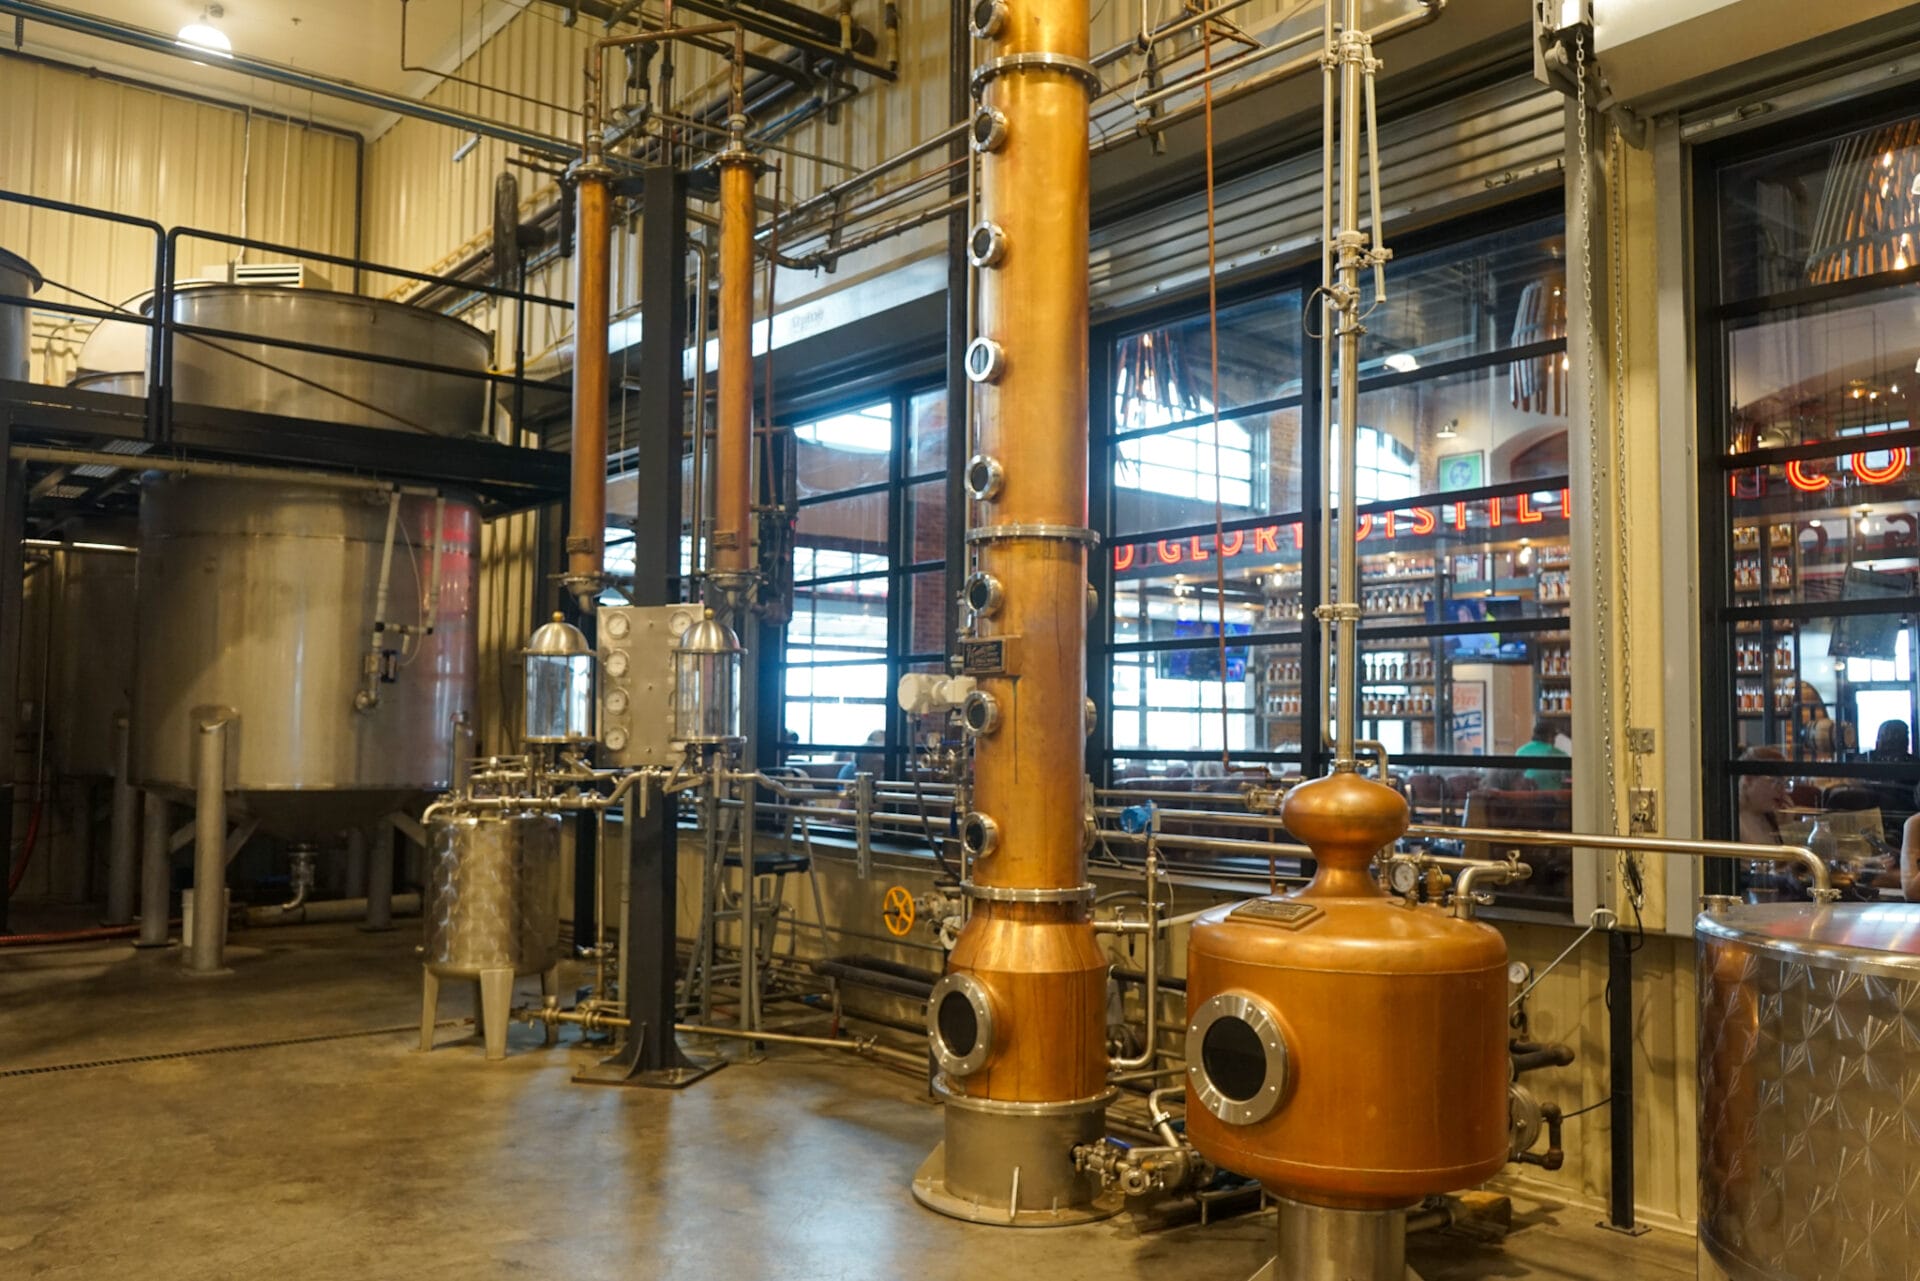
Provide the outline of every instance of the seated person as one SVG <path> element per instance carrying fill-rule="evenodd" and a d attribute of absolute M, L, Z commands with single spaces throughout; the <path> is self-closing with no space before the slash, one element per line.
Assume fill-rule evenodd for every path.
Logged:
<path fill-rule="evenodd" d="M 1554 724 L 1547 719 L 1537 719 L 1533 727 L 1531 739 L 1516 750 L 1516 755 L 1550 757 L 1567 759 L 1567 753 L 1557 746 Z M 1526 770 L 1526 777 L 1537 788 L 1543 790 L 1559 790 L 1570 786 L 1567 769 L 1539 767 Z"/>

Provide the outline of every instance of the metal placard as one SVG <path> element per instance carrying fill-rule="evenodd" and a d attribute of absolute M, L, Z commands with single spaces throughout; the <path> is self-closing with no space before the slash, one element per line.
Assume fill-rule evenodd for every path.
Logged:
<path fill-rule="evenodd" d="M 1288 929 L 1299 929 L 1322 914 L 1319 908 L 1311 904 L 1295 901 L 1267 898 L 1252 901 L 1237 908 L 1228 915 L 1234 918 L 1245 918 L 1264 922 Z"/>
<path fill-rule="evenodd" d="M 1006 674 L 1008 669 L 1009 651 L 1011 638 L 978 639 L 961 641 L 962 659 L 962 674 L 970 676 L 994 676 Z"/>

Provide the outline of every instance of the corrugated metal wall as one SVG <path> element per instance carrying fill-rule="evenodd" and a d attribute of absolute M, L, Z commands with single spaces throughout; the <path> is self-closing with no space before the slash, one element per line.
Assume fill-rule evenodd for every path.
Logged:
<path fill-rule="evenodd" d="M 111 210 L 160 222 L 252 237 L 337 254 L 352 253 L 357 206 L 356 141 L 346 135 L 268 120 L 239 109 L 185 98 L 0 54 L 0 119 L 7 120 L 7 144 L 0 148 L 0 189 Z M 154 238 L 145 231 L 0 202 L 0 245 L 33 262 L 51 283 L 43 297 L 83 302 L 50 286 L 55 282 L 118 304 L 153 286 Z M 88 324 L 68 327 L 45 315 L 36 318 L 35 378 L 62 381 Z M 183 243 L 180 276 L 192 276 L 201 265 L 228 261 L 236 251 L 210 242 Z"/>

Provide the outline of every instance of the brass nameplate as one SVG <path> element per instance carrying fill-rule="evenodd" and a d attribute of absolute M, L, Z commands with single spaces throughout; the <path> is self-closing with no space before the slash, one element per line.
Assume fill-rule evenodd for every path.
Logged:
<path fill-rule="evenodd" d="M 970 676 L 996 676 L 1008 674 L 1011 638 L 997 638 L 962 641 L 962 674 Z"/>
<path fill-rule="evenodd" d="M 1258 920 L 1289 929 L 1299 929 L 1322 914 L 1320 909 L 1312 904 L 1295 901 L 1266 898 L 1244 904 L 1230 913 L 1230 917 Z"/>

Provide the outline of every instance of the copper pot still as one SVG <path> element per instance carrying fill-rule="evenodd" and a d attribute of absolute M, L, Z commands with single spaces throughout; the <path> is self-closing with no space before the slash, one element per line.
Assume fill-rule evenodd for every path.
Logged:
<path fill-rule="evenodd" d="M 1286 828 L 1315 851 L 1319 871 L 1300 891 L 1219 909 L 1198 919 L 1191 932 L 1188 955 L 1187 1136 L 1209 1161 L 1260 1181 L 1270 1192 L 1288 1200 L 1340 1210 L 1389 1210 L 1478 1184 L 1503 1167 L 1508 1151 L 1507 949 L 1495 928 L 1386 895 L 1368 870 L 1374 855 L 1405 832 L 1409 810 L 1397 791 L 1345 770 L 1294 788 L 1282 809 Z"/>

